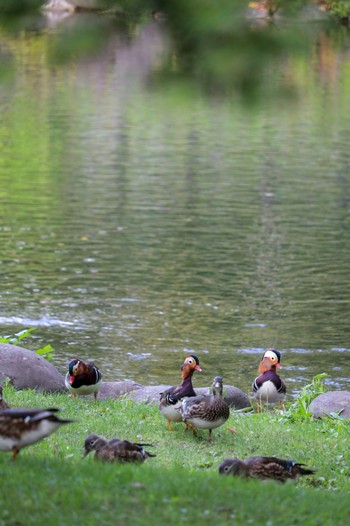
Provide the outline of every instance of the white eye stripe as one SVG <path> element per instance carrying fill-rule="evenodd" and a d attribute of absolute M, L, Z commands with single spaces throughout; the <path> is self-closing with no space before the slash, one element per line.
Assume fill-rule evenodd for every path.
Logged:
<path fill-rule="evenodd" d="M 278 358 L 276 354 L 272 351 L 266 351 L 264 355 L 264 358 L 268 358 L 278 361 Z"/>

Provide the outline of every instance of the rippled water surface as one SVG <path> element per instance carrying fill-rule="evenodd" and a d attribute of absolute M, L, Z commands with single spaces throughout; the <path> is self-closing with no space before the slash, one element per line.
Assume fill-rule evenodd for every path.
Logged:
<path fill-rule="evenodd" d="M 3 81 L 0 90 L 1 123 L 0 128 L 0 334 L 7 335 L 28 327 L 36 327 L 33 338 L 22 343 L 32 349 L 50 343 L 55 349 L 54 363 L 63 372 L 72 356 L 95 361 L 107 381 L 128 378 L 149 384 L 177 382 L 185 350 L 197 353 L 205 372 L 196 378 L 196 385 L 209 385 L 214 375 L 223 374 L 225 382 L 249 391 L 263 349 L 273 346 L 282 351 L 282 373 L 291 393 L 295 393 L 317 373 L 328 372 L 331 387 L 348 389 L 350 374 L 349 322 L 350 318 L 350 104 L 349 35 L 317 35 L 310 55 L 299 62 L 290 55 L 271 74 L 293 77 L 299 96 L 298 101 L 242 107 L 234 100 L 175 95 L 176 85 L 161 89 L 148 82 L 169 45 L 165 27 L 148 20 L 128 39 L 113 34 L 107 49 L 97 57 L 51 67 L 48 56 L 51 34 L 44 25 L 41 30 L 4 35 L 1 44 L 2 53 L 11 56 L 14 66 L 13 76 Z"/>

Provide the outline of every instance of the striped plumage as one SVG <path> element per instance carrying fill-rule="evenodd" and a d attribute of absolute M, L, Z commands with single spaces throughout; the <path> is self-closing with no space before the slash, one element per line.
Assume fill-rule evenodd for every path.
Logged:
<path fill-rule="evenodd" d="M 281 356 L 280 352 L 273 349 L 269 349 L 264 353 L 259 366 L 259 376 L 255 378 L 252 386 L 254 395 L 258 403 L 258 411 L 260 411 L 261 403 L 274 404 L 278 402 L 282 403 L 284 401 L 286 394 L 286 385 L 276 373 L 276 368 L 281 368 L 280 362 Z"/>
<path fill-rule="evenodd" d="M 181 367 L 182 375 L 182 382 L 180 385 L 172 387 L 161 393 L 160 394 L 160 401 L 158 407 L 161 414 L 167 419 L 169 431 L 172 431 L 171 422 L 182 422 L 182 418 L 178 410 L 184 397 L 192 397 L 197 396 L 192 385 L 192 378 L 194 371 L 202 371 L 199 365 L 199 358 L 195 355 L 189 355 L 185 360 Z"/>
<path fill-rule="evenodd" d="M 69 363 L 68 372 L 65 377 L 65 385 L 68 391 L 72 394 L 72 398 L 75 399 L 77 394 L 82 395 L 86 395 L 93 394 L 96 401 L 98 392 L 100 391 L 102 380 L 102 376 L 98 368 L 93 363 L 85 362 L 75 359 Z"/>
<path fill-rule="evenodd" d="M 303 467 L 304 465 L 291 460 L 285 460 L 274 457 L 269 457 L 256 456 L 252 457 L 248 457 L 243 461 L 236 458 L 230 458 L 226 459 L 219 465 L 219 474 L 239 476 L 247 478 L 268 479 L 272 479 L 284 482 L 289 479 L 295 479 L 301 476 L 314 474 L 316 471 Z"/>
<path fill-rule="evenodd" d="M 15 409 L 7 409 L 0 412 L 0 451 L 12 451 L 14 460 L 21 449 L 37 442 L 54 432 L 59 426 L 72 422 L 72 420 L 64 419 L 60 419 L 56 414 L 59 410 L 54 408 L 46 409 L 13 408 Z"/>
<path fill-rule="evenodd" d="M 222 397 L 223 391 L 223 382 L 221 377 L 217 375 L 214 379 L 212 386 L 212 395 L 202 395 L 190 398 L 185 398 L 183 401 L 179 411 L 182 417 L 183 421 L 189 424 L 195 435 L 196 433 L 196 428 L 205 429 L 209 430 L 208 440 L 211 441 L 211 436 L 212 430 L 224 424 L 229 417 L 230 412 L 229 407 Z"/>
<path fill-rule="evenodd" d="M 147 458 L 157 456 L 143 449 L 146 446 L 152 447 L 152 444 L 135 443 L 125 440 L 120 440 L 116 438 L 113 438 L 109 440 L 96 434 L 91 434 L 85 439 L 84 446 L 84 451 L 83 458 L 87 456 L 91 451 L 95 451 L 94 459 L 106 462 L 144 462 Z"/>

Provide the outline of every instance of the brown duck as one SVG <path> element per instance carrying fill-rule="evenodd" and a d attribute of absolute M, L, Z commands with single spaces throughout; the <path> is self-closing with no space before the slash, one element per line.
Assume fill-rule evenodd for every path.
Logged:
<path fill-rule="evenodd" d="M 86 362 L 76 359 L 70 361 L 68 368 L 68 371 L 65 377 L 65 385 L 68 391 L 72 394 L 72 398 L 75 399 L 77 394 L 82 395 L 86 395 L 93 394 L 96 401 L 96 399 L 101 387 L 102 380 L 102 376 L 98 368 L 92 363 Z"/>
<path fill-rule="evenodd" d="M 143 449 L 146 446 L 152 447 L 152 444 L 145 444 L 130 442 L 126 440 L 120 440 L 116 438 L 113 438 L 109 440 L 96 434 L 91 434 L 85 439 L 84 446 L 84 450 L 83 459 L 92 451 L 95 451 L 94 459 L 106 462 L 144 462 L 147 458 L 157 456 Z"/>
<path fill-rule="evenodd" d="M 188 423 L 192 429 L 194 434 L 196 434 L 196 428 L 205 429 L 209 430 L 208 440 L 211 441 L 211 436 L 212 430 L 224 424 L 229 417 L 230 413 L 229 407 L 222 397 L 223 391 L 223 382 L 221 377 L 219 376 L 214 378 L 212 386 L 212 395 L 202 395 L 184 399 L 179 410 L 180 413 L 184 422 Z"/>
<path fill-rule="evenodd" d="M 268 349 L 264 354 L 259 365 L 259 376 L 254 381 L 252 386 L 254 395 L 258 403 L 258 413 L 261 409 L 261 403 L 274 404 L 278 402 L 282 405 L 286 395 L 286 385 L 276 373 L 276 369 L 281 367 L 280 361 L 281 359 L 281 353 L 274 349 Z"/>
<path fill-rule="evenodd" d="M 274 457 L 253 456 L 247 458 L 243 461 L 236 458 L 229 458 L 224 460 L 219 467 L 219 473 L 225 475 L 230 475 L 239 476 L 247 478 L 268 479 L 273 479 L 282 482 L 284 482 L 289 479 L 295 479 L 304 475 L 310 475 L 316 472 L 312 469 L 304 468 L 304 464 L 297 463 L 292 460 L 285 460 Z"/>
<path fill-rule="evenodd" d="M 202 370 L 199 364 L 199 358 L 195 355 L 189 355 L 185 360 L 181 367 L 182 375 L 182 382 L 180 385 L 172 387 L 160 394 L 160 401 L 158 407 L 161 414 L 167 419 L 169 431 L 172 431 L 171 422 L 182 422 L 182 417 L 178 410 L 182 403 L 182 399 L 186 397 L 195 397 L 196 395 L 192 385 L 192 377 L 195 371 L 201 372 Z"/>
<path fill-rule="evenodd" d="M 62 425 L 73 422 L 72 420 L 64 419 L 59 418 L 56 414 L 59 410 L 52 408 L 49 409 L 16 408 L 12 409 L 7 409 L 0 412 L 0 451 L 12 451 L 13 458 L 15 459 L 21 449 L 37 442 L 41 440 L 55 431 Z"/>

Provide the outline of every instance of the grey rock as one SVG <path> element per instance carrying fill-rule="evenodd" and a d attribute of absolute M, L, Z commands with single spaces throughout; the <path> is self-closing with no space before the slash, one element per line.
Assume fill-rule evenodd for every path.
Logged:
<path fill-rule="evenodd" d="M 344 418 L 350 418 L 350 391 L 329 391 L 318 396 L 312 401 L 309 407 L 309 410 L 315 418 L 321 418 L 335 412 L 341 411 L 340 416 Z"/>
<path fill-rule="evenodd" d="M 133 399 L 134 401 L 146 403 L 159 403 L 160 393 L 172 387 L 168 385 L 159 385 L 157 386 L 145 386 L 140 388 L 136 391 L 131 392 L 128 397 Z M 234 386 L 224 385 L 224 398 L 229 406 L 235 409 L 241 409 L 251 406 L 249 398 L 243 391 Z M 205 388 L 197 388 L 196 386 L 195 391 L 197 395 L 209 394 L 209 387 Z"/>
<path fill-rule="evenodd" d="M 33 351 L 9 344 L 0 344 L 0 381 L 7 377 L 10 379 L 15 388 L 20 389 L 34 389 L 38 391 L 51 392 L 58 392 L 65 391 L 64 378 L 54 366 L 44 358 L 38 355 Z"/>
<path fill-rule="evenodd" d="M 64 383 L 64 376 L 60 374 L 56 367 L 33 351 L 12 345 L 0 343 L 0 384 L 8 377 L 16 389 L 34 389 L 38 391 L 49 392 L 59 392 L 66 391 Z M 159 403 L 160 393 L 171 387 L 170 385 L 144 386 L 131 380 L 126 380 L 117 382 L 102 382 L 100 391 L 98 397 L 99 400 L 118 398 L 125 395 L 129 398 L 137 402 L 150 403 Z M 224 385 L 224 398 L 228 405 L 237 409 L 242 409 L 251 405 L 248 396 L 242 391 L 234 386 Z M 197 394 L 209 394 L 209 387 L 207 388 L 194 388 Z"/>
<path fill-rule="evenodd" d="M 98 399 L 111 399 L 120 397 L 128 393 L 133 392 L 137 392 L 144 387 L 142 385 L 130 380 L 124 380 L 126 381 L 112 382 L 102 382 L 100 391 L 98 395 Z"/>
<path fill-rule="evenodd" d="M 249 407 L 251 407 L 251 403 L 248 395 L 238 388 L 234 386 L 228 385 L 224 385 L 223 389 L 224 399 L 228 405 L 234 409 L 243 409 Z"/>
<path fill-rule="evenodd" d="M 127 396 L 137 402 L 142 402 L 147 404 L 150 403 L 159 403 L 160 393 L 171 387 L 172 386 L 166 385 L 160 385 L 156 386 L 144 386 L 136 391 L 132 392 Z"/>

